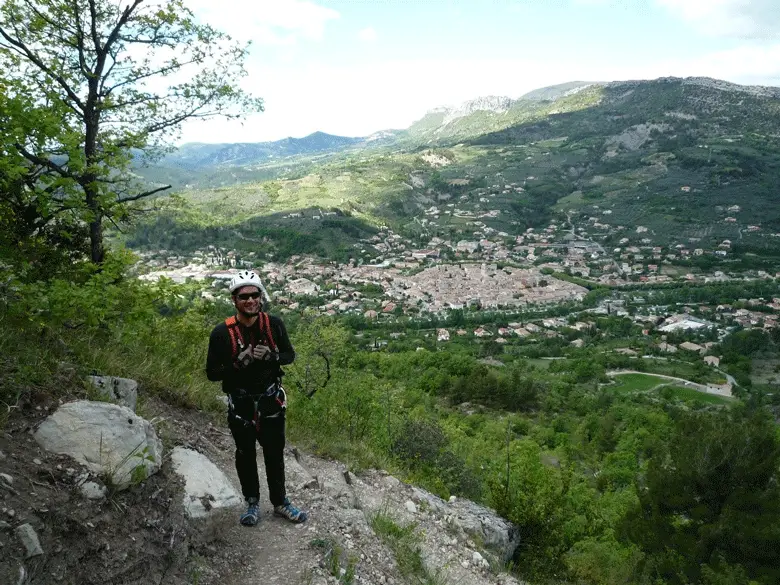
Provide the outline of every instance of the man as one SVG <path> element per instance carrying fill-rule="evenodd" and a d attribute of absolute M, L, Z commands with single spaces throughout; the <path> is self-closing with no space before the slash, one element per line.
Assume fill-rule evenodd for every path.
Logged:
<path fill-rule="evenodd" d="M 240 518 L 241 525 L 254 526 L 259 520 L 259 484 L 255 440 L 262 445 L 270 498 L 275 514 L 296 523 L 307 520 L 307 514 L 291 504 L 285 493 L 284 461 L 286 396 L 281 386 L 282 366 L 293 362 L 295 354 L 282 320 L 262 312 L 263 302 L 270 300 L 256 272 L 242 270 L 235 275 L 230 283 L 229 288 L 237 314 L 214 328 L 210 336 L 206 368 L 208 380 L 222 382 L 222 389 L 229 396 L 228 423 L 236 446 L 235 463 L 243 494 L 248 504 L 247 510 Z"/>

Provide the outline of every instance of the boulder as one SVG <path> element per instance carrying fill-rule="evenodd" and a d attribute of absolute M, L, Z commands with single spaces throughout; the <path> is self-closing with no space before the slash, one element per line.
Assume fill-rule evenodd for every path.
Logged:
<path fill-rule="evenodd" d="M 135 380 L 111 376 L 88 376 L 88 380 L 97 388 L 100 395 L 105 398 L 129 408 L 135 413 L 136 408 L 138 384 Z"/>
<path fill-rule="evenodd" d="M 450 504 L 448 508 L 449 515 L 448 520 L 450 524 L 460 528 L 465 533 L 475 538 L 487 548 L 497 554 L 502 562 L 508 562 L 512 557 L 520 542 L 519 531 L 515 525 L 498 515 L 495 511 L 465 499 L 461 499 Z"/>
<path fill-rule="evenodd" d="M 243 500 L 226 476 L 217 466 L 204 455 L 196 451 L 176 446 L 172 451 L 171 458 L 175 471 L 185 479 L 184 495 L 184 506 L 186 514 L 192 518 L 202 518 L 208 516 L 212 510 L 242 506 Z"/>
<path fill-rule="evenodd" d="M 141 481 L 159 470 L 162 462 L 163 446 L 152 425 L 126 407 L 108 403 L 88 401 L 76 401 L 62 405 L 39 426 L 34 436 L 41 447 L 51 452 L 68 455 L 101 477 L 105 483 L 118 489 L 125 489 L 134 482 Z"/>

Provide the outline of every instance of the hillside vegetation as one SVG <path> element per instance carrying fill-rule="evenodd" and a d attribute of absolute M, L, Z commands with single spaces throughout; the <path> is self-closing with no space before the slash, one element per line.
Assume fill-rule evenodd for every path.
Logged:
<path fill-rule="evenodd" d="M 255 229 L 288 228 L 300 234 L 312 233 L 312 226 L 287 225 L 278 214 L 319 208 L 351 216 L 374 225 L 385 224 L 422 243 L 435 236 L 458 239 L 470 237 L 470 221 L 479 217 L 486 226 L 513 236 L 528 227 L 543 227 L 551 220 L 582 222 L 595 215 L 606 226 L 588 232 L 607 246 L 617 242 L 619 228 L 645 227 L 654 245 L 684 244 L 699 247 L 714 246 L 727 239 L 739 246 L 739 250 L 776 260 L 780 213 L 775 186 L 780 178 L 780 104 L 773 89 L 742 87 L 706 79 L 663 79 L 658 81 L 579 85 L 513 102 L 502 112 L 480 110 L 446 121 L 447 111 L 430 114 L 396 137 L 396 144 L 359 151 L 332 151 L 326 161 L 303 157 L 282 165 L 218 166 L 219 156 L 210 161 L 209 179 L 195 179 L 182 194 L 187 207 L 193 208 L 208 225 L 233 227 L 249 238 Z M 423 228 L 418 221 L 432 206 L 440 210 Z M 129 241 L 135 245 L 159 245 L 150 235 Z M 224 187 L 203 189 L 221 175 Z M 250 217 L 259 218 L 248 227 L 240 225 Z M 250 181 L 270 174 L 275 180 Z M 146 226 L 159 220 L 147 218 Z"/>
<path fill-rule="evenodd" d="M 532 582 L 677 584 L 776 583 L 778 546 L 780 438 L 775 422 L 758 395 L 744 394 L 744 401 L 723 401 L 671 387 L 658 388 L 637 377 L 609 385 L 605 370 L 652 365 L 599 350 L 637 335 L 628 320 L 611 317 L 596 322 L 597 344 L 541 367 L 527 353 L 541 349 L 530 343 L 515 354 L 503 354 L 490 344 L 457 344 L 444 351 L 414 349 L 424 338 L 402 341 L 376 353 L 346 322 L 290 313 L 286 318 L 299 357 L 284 377 L 290 400 L 290 439 L 302 447 L 343 460 L 353 471 L 372 466 L 388 469 L 446 498 L 453 494 L 486 503 L 517 525 L 523 538 L 514 559 L 514 570 Z M 227 302 L 202 302 L 197 286 L 147 285 L 126 276 L 123 259 L 116 257 L 96 272 L 87 263 L 43 281 L 21 268 L 4 268 L 0 344 L 4 358 L 0 399 L 6 406 L 4 422 L 72 392 L 78 378 L 91 371 L 136 378 L 147 393 L 178 405 L 221 412 L 216 390 L 202 372 L 210 327 L 230 312 Z M 755 341 L 739 335 L 723 351 L 748 356 L 759 347 L 776 351 L 780 338 L 765 335 Z"/>
<path fill-rule="evenodd" d="M 333 272 L 319 278 L 320 292 L 276 299 L 298 356 L 283 377 L 289 400 L 289 440 L 304 450 L 338 459 L 350 470 L 385 469 L 446 499 L 453 495 L 488 505 L 516 526 L 522 540 L 506 569 L 537 585 L 772 585 L 780 581 L 780 362 L 780 338 L 777 269 L 778 110 L 775 89 L 734 87 L 710 80 L 666 80 L 647 82 L 571 85 L 533 93 L 520 101 L 488 100 L 495 111 L 437 112 L 382 146 L 298 154 L 288 161 L 237 166 L 236 151 L 217 149 L 218 186 L 205 170 L 175 196 L 154 198 L 153 211 L 129 210 L 136 223 L 127 233 L 114 232 L 103 263 L 89 262 L 78 233 L 30 234 L 21 246 L 9 230 L 0 243 L 0 426 L 24 438 L 32 416 L 67 399 L 89 395 L 82 381 L 90 371 L 138 379 L 144 397 L 212 414 L 216 425 L 224 425 L 224 405 L 203 371 L 210 330 L 234 310 L 215 272 L 253 265 L 275 293 L 289 262 L 293 277 L 314 265 L 310 253 Z M 561 288 L 564 279 L 585 286 L 561 302 L 484 307 L 478 301 L 427 313 L 422 302 L 396 305 L 385 297 L 388 274 L 377 264 L 377 281 L 341 280 L 339 272 L 381 256 L 408 259 L 411 249 L 430 245 L 419 262 L 396 269 L 412 276 L 457 262 L 476 270 L 479 282 L 504 282 L 518 266 L 528 271 L 514 301 Z M 152 264 L 120 244 L 184 262 L 211 251 L 209 282 L 138 279 Z M 620 286 L 571 271 L 591 268 L 584 259 L 563 267 L 562 255 L 574 252 L 597 266 L 643 262 Z M 639 281 L 657 246 L 660 270 L 712 269 L 712 280 L 692 282 Z M 750 277 L 727 277 L 718 267 L 751 270 Z M 5 206 L 0 221 L 13 228 L 16 209 Z M 676 246 L 709 250 L 686 258 Z M 490 254 L 498 247 L 506 254 L 500 261 Z M 431 286 L 425 279 L 407 288 Z"/>

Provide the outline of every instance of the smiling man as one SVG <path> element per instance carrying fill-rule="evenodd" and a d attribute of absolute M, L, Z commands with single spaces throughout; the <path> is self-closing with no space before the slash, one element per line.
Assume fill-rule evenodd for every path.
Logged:
<path fill-rule="evenodd" d="M 281 384 L 282 366 L 294 362 L 295 354 L 282 319 L 263 312 L 263 306 L 269 297 L 257 274 L 243 269 L 232 278 L 229 288 L 237 313 L 215 327 L 210 336 L 206 368 L 209 380 L 222 382 L 222 389 L 228 396 L 228 424 L 236 445 L 236 468 L 248 509 L 240 518 L 241 525 L 254 526 L 259 521 L 259 482 L 255 442 L 262 445 L 270 499 L 276 515 L 297 523 L 307 520 L 307 514 L 291 504 L 286 496 L 284 462 L 286 396 Z"/>

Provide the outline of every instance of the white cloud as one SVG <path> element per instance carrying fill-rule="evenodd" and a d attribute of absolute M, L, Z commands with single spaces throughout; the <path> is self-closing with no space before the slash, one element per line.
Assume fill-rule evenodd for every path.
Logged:
<path fill-rule="evenodd" d="M 216 2 L 212 0 L 188 0 L 187 5 L 202 21 L 241 40 L 252 40 L 260 44 L 277 45 L 291 45 L 302 39 L 318 41 L 323 37 L 327 23 L 340 17 L 339 13 L 335 10 L 307 0 L 230 0 L 230 2 Z"/>
<path fill-rule="evenodd" d="M 708 35 L 760 39 L 780 38 L 780 6 L 777 0 L 655 0 L 658 4 L 666 8 L 674 14 L 689 22 L 700 31 Z"/>
<path fill-rule="evenodd" d="M 374 28 L 369 26 L 369 27 L 362 29 L 358 34 L 358 38 L 362 41 L 371 42 L 377 40 L 377 33 Z"/>

